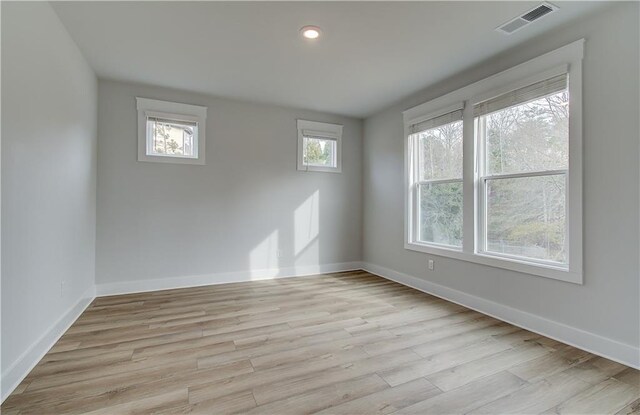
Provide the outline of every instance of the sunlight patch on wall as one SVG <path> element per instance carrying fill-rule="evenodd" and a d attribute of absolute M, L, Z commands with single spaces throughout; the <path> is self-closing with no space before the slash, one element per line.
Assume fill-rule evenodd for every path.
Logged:
<path fill-rule="evenodd" d="M 306 199 L 295 211 L 294 216 L 294 241 L 295 255 L 297 256 L 304 250 L 318 237 L 319 231 L 319 190 L 316 190 L 313 194 Z"/>
<path fill-rule="evenodd" d="M 274 230 L 250 252 L 250 270 L 252 278 L 260 278 L 262 279 L 277 276 L 279 271 L 278 249 L 279 237 L 279 230 Z"/>

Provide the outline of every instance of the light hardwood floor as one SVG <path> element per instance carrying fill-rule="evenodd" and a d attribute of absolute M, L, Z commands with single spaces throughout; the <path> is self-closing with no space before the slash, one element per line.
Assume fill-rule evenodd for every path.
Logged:
<path fill-rule="evenodd" d="M 307 277 L 233 284 L 97 298 L 2 405 L 2 414 L 120 413 L 183 413 L 340 414 L 411 413 L 415 414 L 458 413 L 494 414 L 499 413 L 639 413 L 640 401 L 640 375 L 638 371 L 367 273 L 362 271 Z"/>

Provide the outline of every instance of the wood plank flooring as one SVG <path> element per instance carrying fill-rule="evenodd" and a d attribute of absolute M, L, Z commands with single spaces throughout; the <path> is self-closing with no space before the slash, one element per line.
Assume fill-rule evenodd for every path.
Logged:
<path fill-rule="evenodd" d="M 141 413 L 176 414 L 192 413 L 321 414 L 423 414 L 570 413 L 623 414 L 640 413 L 640 375 L 638 371 L 361 271 L 306 277 L 222 285 L 97 298 L 2 405 L 2 414 L 50 414 L 73 413 L 110 414 Z"/>

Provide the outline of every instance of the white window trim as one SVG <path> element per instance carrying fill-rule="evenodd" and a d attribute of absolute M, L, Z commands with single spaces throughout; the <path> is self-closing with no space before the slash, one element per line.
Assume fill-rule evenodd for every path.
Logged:
<path fill-rule="evenodd" d="M 342 133 L 343 127 L 342 125 L 310 121 L 298 119 L 297 122 L 298 137 L 297 154 L 297 170 L 301 171 L 316 172 L 323 172 L 342 173 Z M 306 165 L 304 163 L 304 135 L 311 135 L 315 137 L 331 139 L 336 141 L 336 167 Z"/>
<path fill-rule="evenodd" d="M 584 38 L 499 73 L 403 112 L 405 134 L 405 249 L 452 258 L 578 284 L 583 284 L 582 227 L 582 64 L 584 49 Z M 473 108 L 475 104 L 510 91 L 559 74 L 568 73 L 568 87 L 570 96 L 568 194 L 567 200 L 568 244 L 569 268 L 492 254 L 488 255 L 478 250 L 480 237 L 478 215 L 482 213 L 478 208 L 481 198 L 477 181 L 477 147 L 474 123 Z M 443 114 L 449 109 L 457 106 L 461 102 L 465 103 L 463 115 L 463 249 L 416 242 L 416 210 L 412 203 L 414 196 L 412 155 L 409 143 L 410 127 L 418 122 Z"/>
<path fill-rule="evenodd" d="M 206 127 L 207 107 L 173 102 L 136 97 L 138 116 L 138 161 L 183 164 L 205 165 L 206 141 Z M 154 116 L 171 119 L 197 122 L 197 131 L 194 141 L 197 157 L 179 157 L 163 155 L 151 155 L 147 154 L 147 116 Z"/>

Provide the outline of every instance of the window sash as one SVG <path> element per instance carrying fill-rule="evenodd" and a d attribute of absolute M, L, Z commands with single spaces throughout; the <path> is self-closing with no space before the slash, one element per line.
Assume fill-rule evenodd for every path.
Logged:
<path fill-rule="evenodd" d="M 479 219 L 477 225 L 477 235 L 476 252 L 485 256 L 503 258 L 517 261 L 554 267 L 567 270 L 569 269 L 570 260 L 569 237 L 569 192 L 568 179 L 569 171 L 566 169 L 544 171 L 480 176 L 478 182 L 478 191 L 477 218 Z M 565 195 L 565 239 L 566 263 L 564 263 L 519 255 L 502 253 L 488 250 L 488 232 L 487 225 L 489 221 L 488 210 L 488 189 L 487 182 L 493 180 L 536 177 L 544 177 L 547 176 L 564 176 L 566 185 Z"/>
<path fill-rule="evenodd" d="M 422 176 L 420 166 L 420 134 L 432 129 L 457 122 L 462 121 L 464 130 L 464 122 L 462 109 L 445 113 L 444 115 L 429 119 L 419 124 L 413 124 L 407 138 L 411 152 L 413 170 L 410 179 L 413 185 L 433 183 L 449 183 L 463 180 L 462 174 L 460 177 L 448 177 L 440 179 L 433 179 L 419 180 Z M 433 121 L 438 120 L 428 128 L 418 130 L 420 131 L 411 132 L 414 126 L 419 125 Z M 463 103 L 455 106 L 463 107 Z M 464 170 L 464 160 L 462 163 Z M 463 143 L 464 141 L 464 132 L 463 134 Z"/>
<path fill-rule="evenodd" d="M 415 182 L 413 188 L 413 210 L 414 214 L 413 223 L 413 235 L 414 233 L 413 243 L 421 244 L 431 246 L 440 247 L 451 250 L 462 251 L 462 245 L 463 241 L 461 241 L 461 245 L 453 245 L 430 241 L 422 241 L 420 238 L 420 232 L 421 222 L 420 217 L 421 213 L 420 198 L 420 187 L 422 186 L 434 184 L 440 184 L 459 183 L 464 184 L 462 178 L 457 179 L 438 179 Z M 463 229 L 464 231 L 464 224 Z"/>

